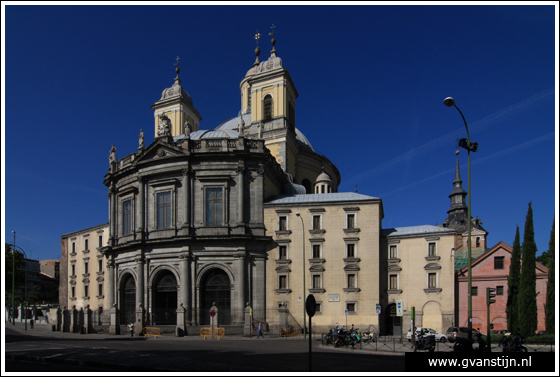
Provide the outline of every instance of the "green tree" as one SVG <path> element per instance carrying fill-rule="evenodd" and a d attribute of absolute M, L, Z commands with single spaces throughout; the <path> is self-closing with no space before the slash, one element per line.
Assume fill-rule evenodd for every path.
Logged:
<path fill-rule="evenodd" d="M 520 239 L 519 226 L 517 226 L 512 252 L 510 267 L 508 278 L 508 295 L 506 308 L 507 324 L 508 330 L 514 334 L 519 334 L 518 313 L 518 306 L 519 284 L 521 268 L 521 252 Z"/>
<path fill-rule="evenodd" d="M 536 261 L 548 267 L 550 256 L 550 252 L 547 250 L 540 254 L 536 259 Z"/>
<path fill-rule="evenodd" d="M 518 304 L 519 322 L 520 334 L 525 337 L 534 335 L 537 328 L 538 320 L 537 314 L 536 291 L 536 263 L 535 259 L 537 248 L 534 239 L 533 214 L 531 202 L 529 206 L 526 218 L 523 243 L 522 246 L 522 263 Z"/>
<path fill-rule="evenodd" d="M 549 244 L 549 262 L 548 266 L 549 270 L 548 275 L 547 290 L 545 312 L 545 319 L 546 329 L 547 333 L 554 334 L 555 328 L 555 220 L 554 218 Z"/>
<path fill-rule="evenodd" d="M 4 277 L 5 277 L 4 284 L 4 292 L 6 299 L 6 304 L 11 306 L 13 301 L 15 301 L 15 305 L 18 306 L 23 300 L 20 296 L 16 295 L 14 300 L 12 295 L 13 280 L 15 283 L 15 288 L 25 285 L 25 279 L 24 272 L 17 267 L 21 265 L 24 255 L 16 250 L 15 253 L 12 253 L 12 244 L 5 244 L 5 254 Z M 14 275 L 14 258 L 15 260 L 15 279 L 13 279 Z"/>

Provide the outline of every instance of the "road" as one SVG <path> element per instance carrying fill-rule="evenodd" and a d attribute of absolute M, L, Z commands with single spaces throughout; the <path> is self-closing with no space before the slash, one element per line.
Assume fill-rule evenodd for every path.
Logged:
<path fill-rule="evenodd" d="M 221 372 L 308 372 L 309 368 L 308 340 L 298 339 L 267 338 L 263 339 L 245 338 L 213 340 L 192 336 L 183 338 L 169 337 L 146 338 L 142 337 L 77 335 L 73 337 L 59 337 L 45 332 L 35 337 L 32 332 L 22 334 L 9 327 L 5 327 L 6 344 L 5 348 L 6 362 L 6 372 L 20 371 L 27 366 L 20 361 L 30 360 L 29 371 L 53 371 L 52 365 L 76 366 L 75 371 L 83 371 L 88 368 L 92 370 L 128 371 Z M 332 372 L 352 370 L 354 372 L 404 372 L 404 355 L 381 354 L 370 352 L 341 350 L 320 346 L 320 342 L 314 340 L 312 356 L 312 372 Z"/>

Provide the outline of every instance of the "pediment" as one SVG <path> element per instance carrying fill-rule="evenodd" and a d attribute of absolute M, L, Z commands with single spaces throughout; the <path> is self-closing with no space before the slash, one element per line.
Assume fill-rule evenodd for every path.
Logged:
<path fill-rule="evenodd" d="M 180 156 L 187 154 L 185 150 L 179 147 L 172 145 L 160 140 L 157 140 L 141 152 L 136 159 L 136 164 L 149 161 L 158 160 Z"/>
<path fill-rule="evenodd" d="M 435 263 L 429 263 L 423 267 L 425 268 L 423 269 L 428 270 L 432 270 L 441 269 L 441 266 L 439 264 Z"/>
<path fill-rule="evenodd" d="M 275 271 L 278 273 L 287 273 L 291 272 L 291 269 L 288 267 L 284 265 L 282 265 L 277 267 L 276 267 Z"/>
<path fill-rule="evenodd" d="M 309 270 L 313 272 L 321 272 L 325 271 L 324 267 L 321 265 L 314 265 L 310 267 Z"/>

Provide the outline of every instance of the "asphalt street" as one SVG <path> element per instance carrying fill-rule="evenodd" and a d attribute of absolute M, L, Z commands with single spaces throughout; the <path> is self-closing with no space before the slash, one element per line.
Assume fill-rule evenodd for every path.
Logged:
<path fill-rule="evenodd" d="M 132 337 L 124 335 L 92 334 L 77 334 L 53 332 L 50 326 L 40 324 L 25 331 L 23 325 L 16 322 L 15 326 L 9 323 L 4 325 L 6 372 L 21 371 L 27 367 L 31 371 L 54 371 L 53 366 L 63 368 L 75 366 L 75 372 L 92 369 L 90 371 L 166 372 L 309 372 L 309 341 L 301 338 L 289 338 L 267 337 L 263 339 L 236 337 L 225 337 L 220 340 L 204 339 L 199 336 L 176 337 L 172 336 L 152 337 Z M 351 370 L 357 372 L 385 372 L 404 371 L 404 354 L 372 352 L 365 350 L 343 350 L 320 346 L 320 341 L 314 340 L 312 345 L 311 364 L 313 372 L 331 372 Z M 31 361 L 28 365 L 21 361 Z"/>

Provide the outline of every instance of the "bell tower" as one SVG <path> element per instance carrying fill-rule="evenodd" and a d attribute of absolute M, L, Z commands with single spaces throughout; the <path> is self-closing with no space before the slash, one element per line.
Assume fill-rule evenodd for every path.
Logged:
<path fill-rule="evenodd" d="M 171 136 L 177 136 L 185 133 L 185 127 L 189 127 L 189 132 L 193 132 L 198 130 L 200 121 L 202 118 L 194 106 L 191 96 L 185 91 L 181 85 L 181 81 L 179 77 L 179 57 L 176 58 L 176 75 L 174 83 L 171 87 L 164 90 L 160 99 L 151 106 L 154 111 L 155 125 L 155 137 L 162 136 L 158 134 L 161 118 L 167 117 L 171 123 L 169 131 Z"/>
<path fill-rule="evenodd" d="M 259 58 L 260 52 L 258 45 L 261 34 L 257 31 L 254 37 L 257 43 L 255 51 L 256 58 L 252 68 L 247 73 L 240 83 L 241 103 L 242 114 L 251 114 L 251 120 L 249 132 L 263 138 L 267 147 L 286 171 L 295 171 L 295 156 L 297 152 L 297 147 L 295 125 L 295 115 L 297 91 L 288 71 L 283 65 L 282 59 L 278 57 L 275 48 L 276 41 L 274 36 L 271 41 L 272 45 L 270 56 L 266 61 L 260 62 Z M 274 24 L 269 35 L 275 36 Z"/>

